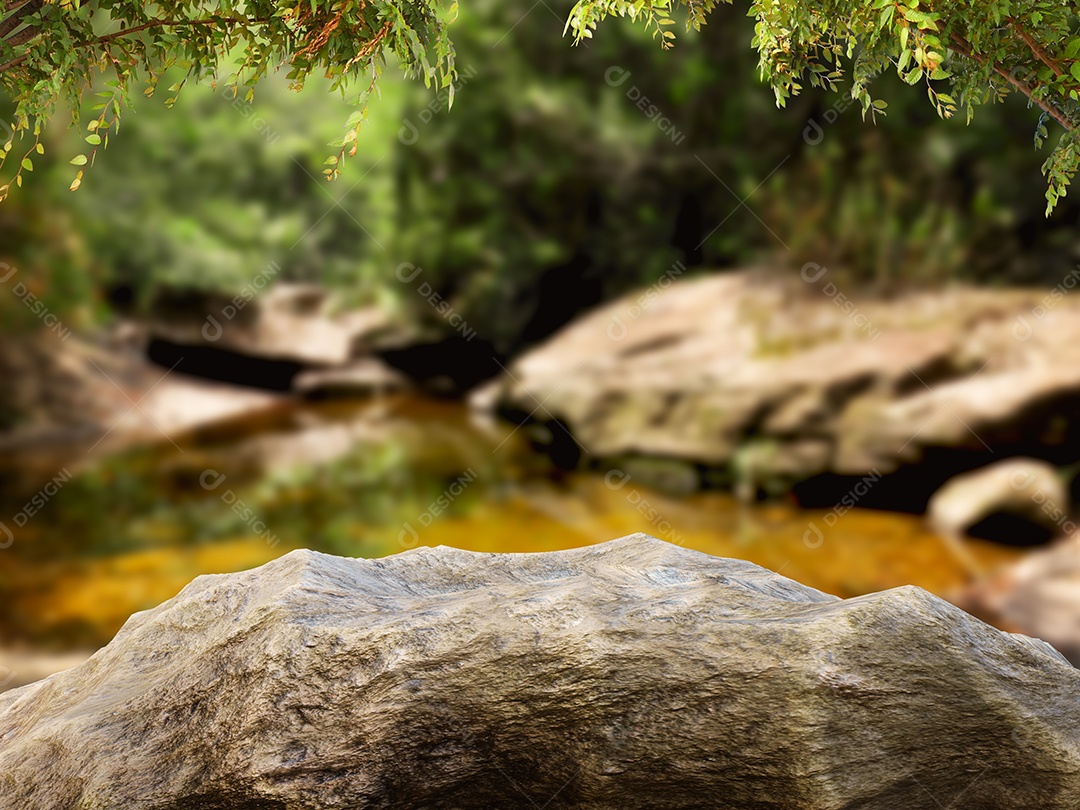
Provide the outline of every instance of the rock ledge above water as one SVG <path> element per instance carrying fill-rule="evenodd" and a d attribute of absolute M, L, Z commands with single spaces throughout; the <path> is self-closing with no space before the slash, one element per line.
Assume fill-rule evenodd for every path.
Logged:
<path fill-rule="evenodd" d="M 840 294 L 830 275 L 813 284 L 758 268 L 677 280 L 658 290 L 639 291 L 591 311 L 511 363 L 507 372 L 472 394 L 472 406 L 521 422 L 558 423 L 556 438 L 568 432 L 593 462 L 636 456 L 676 460 L 735 476 L 744 489 L 779 494 L 818 476 L 860 477 L 916 469 L 889 498 L 879 484 L 873 495 L 894 508 L 921 510 L 932 493 L 952 476 L 1012 455 L 1031 455 L 1060 464 L 1080 459 L 1080 433 L 1072 416 L 1080 405 L 1080 301 L 1069 297 L 1047 308 L 1051 291 L 956 287 L 932 292 L 909 292 L 891 299 Z M 836 501 L 850 489 L 851 480 L 834 493 Z"/>

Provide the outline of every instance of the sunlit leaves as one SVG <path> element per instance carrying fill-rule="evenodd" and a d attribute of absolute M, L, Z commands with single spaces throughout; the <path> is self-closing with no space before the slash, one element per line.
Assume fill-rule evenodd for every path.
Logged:
<path fill-rule="evenodd" d="M 1051 119 L 1066 131 L 1043 168 L 1048 180 L 1048 214 L 1064 192 L 1080 164 L 1075 127 L 1080 123 L 1080 22 L 1075 3 L 1059 0 L 1020 4 L 998 0 L 983 3 L 931 0 L 752 0 L 749 13 L 756 21 L 753 45 L 758 51 L 761 77 L 770 83 L 779 106 L 802 90 L 805 83 L 837 91 L 848 69 L 851 93 L 869 116 L 882 111 L 870 94 L 870 84 L 883 70 L 892 69 L 909 85 L 925 85 L 928 98 L 940 116 L 948 118 L 963 107 L 969 121 L 976 106 L 1019 91 L 1043 112 L 1035 133 L 1039 145 L 1047 139 L 1046 119 Z M 608 16 L 629 16 L 655 26 L 670 24 L 673 6 L 684 7 L 689 27 L 701 27 L 715 0 L 579 0 L 567 24 L 577 40 L 592 36 L 599 21 Z M 664 47 L 671 44 L 665 31 Z"/>
<path fill-rule="evenodd" d="M 96 81 L 106 88 L 88 109 L 99 112 L 99 128 L 116 127 L 135 83 L 151 96 L 165 70 L 178 67 L 192 80 L 212 82 L 227 55 L 238 56 L 238 67 L 224 83 L 249 101 L 258 82 L 282 66 L 297 91 L 316 70 L 331 80 L 332 90 L 348 93 L 357 79 L 364 83 L 355 100 L 359 116 L 350 120 L 324 173 L 332 180 L 355 149 L 360 125 L 387 57 L 393 54 L 406 71 L 431 86 L 453 90 L 454 57 L 445 26 L 457 14 L 454 1 L 438 7 L 430 0 L 190 0 L 174 4 L 104 0 L 92 5 L 60 0 L 27 15 L 0 42 L 0 83 L 17 102 L 15 131 L 35 141 L 18 159 L 15 185 L 32 166 L 28 155 L 40 151 L 40 125 L 64 101 L 77 113 L 85 108 L 83 96 Z M 939 115 L 950 118 L 961 107 L 970 121 L 975 107 L 1019 91 L 1066 132 L 1045 164 L 1051 210 L 1079 166 L 1074 128 L 1080 120 L 1080 21 L 1074 3 L 1055 0 L 1022 5 L 1001 0 L 975 4 L 938 0 L 750 0 L 760 72 L 781 105 L 808 86 L 839 90 L 843 82 L 869 117 L 884 112 L 869 93 L 872 82 L 884 70 L 895 70 L 907 84 L 922 85 Z M 610 15 L 628 17 L 647 28 L 665 49 L 673 46 L 676 6 L 691 27 L 701 27 L 719 0 L 579 0 L 565 24 L 576 40 L 592 38 L 599 22 Z M 89 164 L 109 140 L 91 128 Z M 184 82 L 170 86 L 167 106 L 174 104 Z M 1037 143 L 1046 141 L 1043 119 L 1036 128 Z M 0 14 L 0 20 L 12 20 L 19 8 Z M 0 168 L 13 151 L 5 143 Z"/>
<path fill-rule="evenodd" d="M 423 78 L 426 84 L 447 87 L 454 79 L 454 59 L 444 22 L 451 17 L 431 0 L 191 0 L 175 3 L 151 3 L 105 0 L 88 6 L 73 0 L 60 0 L 22 18 L 18 9 L 0 12 L 0 21 L 11 21 L 9 33 L 0 39 L 0 84 L 16 102 L 16 134 L 34 138 L 30 151 L 41 154 L 40 127 L 62 102 L 71 108 L 76 121 L 81 110 L 100 113 L 88 126 L 87 143 L 95 148 L 74 165 L 92 165 L 97 149 L 108 145 L 107 128 L 117 129 L 123 108 L 129 105 L 131 88 L 142 84 L 142 95 L 153 96 L 162 75 L 170 69 L 181 69 L 191 80 L 212 83 L 226 58 L 237 63 L 225 83 L 251 102 L 256 84 L 282 67 L 297 91 L 315 71 L 331 80 L 331 89 L 347 95 L 358 78 L 366 88 L 356 101 L 362 112 L 388 57 L 393 56 L 409 75 Z M 347 154 L 354 151 L 358 120 L 349 120 L 346 136 L 354 148 L 341 152 L 329 175 L 334 177 Z M 165 106 L 173 106 L 187 79 L 171 85 Z M 21 156 L 14 184 L 21 185 L 21 174 L 33 165 Z M 7 143 L 0 157 L 0 169 L 12 148 Z M 96 100 L 83 98 L 92 88 L 99 89 Z M 73 190 L 81 184 L 81 173 L 72 184 Z"/>

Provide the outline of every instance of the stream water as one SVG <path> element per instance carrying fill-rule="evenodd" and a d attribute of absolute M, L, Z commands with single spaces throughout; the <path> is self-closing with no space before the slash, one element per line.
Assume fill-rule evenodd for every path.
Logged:
<path fill-rule="evenodd" d="M 523 432 L 503 423 L 480 423 L 460 405 L 405 396 L 370 401 L 296 406 L 106 458 L 37 454 L 34 465 L 9 459 L 3 474 L 0 507 L 14 536 L 0 556 L 0 646 L 27 645 L 37 648 L 97 647 L 107 642 L 132 612 L 149 608 L 172 596 L 196 575 L 244 570 L 301 547 L 350 556 L 378 557 L 421 545 L 446 545 L 483 552 L 540 552 L 590 544 L 640 531 L 714 555 L 747 559 L 822 590 L 846 597 L 912 583 L 944 596 L 963 581 L 963 571 L 919 517 L 853 509 L 843 514 L 801 510 L 789 504 L 746 506 L 719 492 L 675 497 L 648 488 L 621 472 L 565 473 L 532 450 Z M 1016 558 L 1017 550 L 975 542 L 972 549 L 983 565 L 994 566 Z M 811 522 L 822 532 L 806 534 Z"/>

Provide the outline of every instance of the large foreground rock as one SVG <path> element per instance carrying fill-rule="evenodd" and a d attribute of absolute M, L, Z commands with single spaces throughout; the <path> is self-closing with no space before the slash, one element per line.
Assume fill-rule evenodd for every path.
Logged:
<path fill-rule="evenodd" d="M 1043 447 L 1080 459 L 1080 439 L 1070 416 L 1080 405 L 1080 297 L 1065 295 L 1080 275 L 1076 272 L 1055 292 L 958 288 L 886 298 L 856 298 L 853 290 L 819 269 L 805 277 L 748 271 L 672 281 L 670 272 L 655 288 L 623 298 L 589 313 L 511 365 L 509 372 L 473 396 L 474 407 L 500 412 L 512 418 L 562 423 L 594 460 L 637 455 L 661 457 L 728 469 L 747 479 L 741 486 L 775 490 L 824 473 L 859 477 L 925 462 L 928 474 L 910 485 L 926 484 L 922 503 L 948 477 L 1005 455 L 1029 455 Z"/>
<path fill-rule="evenodd" d="M 80 666 L 0 696 L 0 806 L 28 810 L 331 808 L 864 808 L 1071 809 L 1080 805 L 1080 674 L 1043 642 L 1002 633 L 914 587 L 841 601 L 750 564 L 707 556 L 638 535 L 598 546 L 548 554 L 497 555 L 424 548 L 375 561 L 296 552 L 242 574 L 199 577 L 173 600 L 130 619 L 111 644 Z"/>

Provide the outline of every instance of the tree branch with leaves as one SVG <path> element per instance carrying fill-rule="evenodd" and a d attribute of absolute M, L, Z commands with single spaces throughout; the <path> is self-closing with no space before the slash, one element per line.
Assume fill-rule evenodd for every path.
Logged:
<path fill-rule="evenodd" d="M 394 56 L 407 72 L 437 86 L 453 88 L 454 58 L 446 30 L 447 14 L 428 0 L 215 0 L 183 0 L 173 3 L 125 2 L 121 0 L 2 0 L 0 15 L 0 86 L 16 103 L 14 131 L 0 152 L 0 169 L 14 157 L 17 163 L 13 180 L 0 187 L 0 200 L 33 169 L 33 155 L 44 153 L 41 136 L 44 125 L 60 104 L 67 104 L 76 123 L 87 106 L 98 114 L 87 126 L 87 152 L 71 159 L 78 169 L 71 188 L 78 188 L 85 170 L 118 127 L 123 109 L 130 104 L 132 91 L 141 85 L 144 95 L 152 95 L 168 71 L 180 71 L 186 77 L 169 87 L 172 102 L 187 79 L 215 84 L 221 81 L 235 95 L 244 91 L 249 101 L 258 82 L 270 73 L 284 68 L 294 89 L 301 90 L 307 77 L 318 71 L 332 80 L 332 88 L 345 93 L 353 79 L 365 78 L 356 97 L 357 111 L 346 123 L 345 132 L 324 171 L 328 178 L 336 177 L 347 155 L 354 154 L 358 129 L 366 114 L 367 101 L 388 58 Z M 16 142 L 27 136 L 33 141 L 28 149 L 15 149 Z M 226 66 L 230 73 L 223 79 L 219 74 Z M 85 97 L 95 90 L 94 102 Z"/>
<path fill-rule="evenodd" d="M 324 173 L 332 179 L 354 147 L 369 97 L 388 56 L 395 55 L 407 72 L 453 92 L 454 58 L 446 26 L 456 11 L 456 3 L 443 10 L 431 0 L 192 0 L 168 4 L 103 0 L 0 0 L 0 86 L 17 102 L 15 134 L 31 135 L 32 146 L 16 154 L 14 137 L 2 146 L 0 167 L 14 155 L 18 162 L 14 183 L 21 184 L 23 171 L 31 171 L 43 124 L 63 100 L 77 120 L 88 90 L 101 86 L 86 140 L 92 149 L 72 160 L 77 166 L 92 165 L 98 149 L 116 129 L 133 85 L 144 83 L 147 95 L 154 92 L 166 71 L 177 68 L 188 76 L 168 89 L 175 94 L 186 80 L 217 83 L 219 69 L 231 59 L 239 60 L 224 84 L 250 98 L 255 85 L 270 72 L 283 68 L 297 90 L 314 71 L 322 71 L 342 92 L 353 79 L 370 76 Z M 872 99 L 870 85 L 884 70 L 895 70 L 908 84 L 925 86 L 931 104 L 945 118 L 962 109 L 970 121 L 976 106 L 1020 92 L 1040 113 L 1035 126 L 1036 147 L 1044 146 L 1051 124 L 1063 130 L 1042 169 L 1048 181 L 1048 215 L 1080 168 L 1080 22 L 1074 2 L 989 0 L 980 4 L 939 0 L 751 0 L 748 13 L 755 18 L 760 71 L 782 106 L 807 85 L 851 93 L 870 117 L 885 113 L 885 103 Z M 601 19 L 626 15 L 652 29 L 665 47 L 673 46 L 676 10 L 685 14 L 687 26 L 701 28 L 720 0 L 579 0 L 566 25 L 577 41 L 592 36 Z M 79 187 L 82 168 L 71 186 Z M 0 200 L 9 189 L 0 185 Z"/>
<path fill-rule="evenodd" d="M 748 13 L 757 20 L 753 45 L 758 50 L 760 74 L 772 87 L 780 106 L 808 85 L 838 91 L 846 80 L 852 97 L 861 102 L 864 115 L 884 113 L 885 105 L 872 99 L 870 85 L 884 70 L 896 70 L 907 84 L 925 86 L 930 101 L 941 116 L 950 117 L 961 108 L 970 120 L 976 106 L 1019 92 L 1041 111 L 1034 130 L 1037 148 L 1049 138 L 1048 121 L 1054 121 L 1063 131 L 1042 169 L 1048 180 L 1048 216 L 1080 167 L 1080 19 L 1074 2 L 1013 2 L 998 0 L 976 3 L 929 0 L 753 0 Z M 674 42 L 675 10 L 684 10 L 689 26 L 700 29 L 719 0 L 580 0 L 567 24 L 577 40 L 592 36 L 599 22 L 609 16 L 628 16 L 650 27 L 666 48 Z"/>

